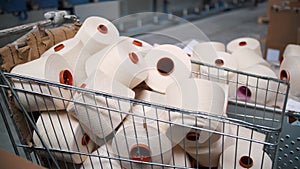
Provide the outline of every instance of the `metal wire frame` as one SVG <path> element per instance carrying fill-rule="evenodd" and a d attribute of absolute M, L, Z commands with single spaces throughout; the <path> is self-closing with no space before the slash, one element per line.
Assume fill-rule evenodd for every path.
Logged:
<path fill-rule="evenodd" d="M 285 90 L 279 90 L 272 91 L 268 89 L 263 89 L 267 92 L 272 92 L 276 93 L 276 98 L 279 95 L 285 96 L 281 108 L 272 107 L 265 104 L 261 105 L 255 102 L 251 103 L 243 101 L 239 101 L 238 98 L 229 99 L 229 106 L 227 116 L 220 116 L 214 115 L 204 112 L 187 111 L 179 108 L 156 104 L 150 102 L 126 98 L 107 93 L 74 87 L 62 84 L 59 84 L 44 80 L 13 74 L 1 72 L 1 77 L 3 82 L 0 86 L 2 90 L 2 96 L 6 103 L 5 91 L 11 91 L 16 102 L 22 111 L 28 123 L 35 131 L 41 140 L 43 146 L 29 146 L 23 143 L 18 143 L 12 142 L 17 154 L 17 147 L 33 150 L 36 160 L 39 164 L 57 168 L 68 168 L 68 163 L 63 160 L 63 167 L 58 164 L 58 159 L 52 154 L 56 152 L 64 154 L 86 156 L 91 160 L 92 157 L 98 157 L 102 159 L 119 160 L 123 162 L 130 162 L 131 166 L 136 163 L 148 165 L 151 167 L 157 166 L 166 167 L 187 168 L 173 165 L 151 162 L 139 162 L 118 156 L 117 157 L 98 154 L 98 155 L 51 147 L 45 143 L 39 133 L 39 129 L 37 129 L 31 115 L 32 111 L 25 109 L 18 97 L 18 93 L 25 93 L 25 95 L 32 95 L 35 97 L 51 98 L 60 100 L 64 103 L 70 103 L 100 110 L 119 113 L 120 115 L 129 116 L 136 118 L 141 118 L 156 123 L 159 131 L 162 124 L 169 125 L 176 125 L 202 132 L 208 132 L 215 135 L 219 135 L 222 139 L 222 152 L 225 150 L 224 143 L 226 138 L 230 138 L 236 140 L 243 140 L 250 143 L 250 149 L 249 154 L 250 156 L 252 144 L 261 144 L 274 162 L 273 167 L 276 168 L 276 156 L 278 140 L 282 126 L 283 116 L 284 116 L 289 84 L 284 81 L 272 78 L 254 75 L 246 73 L 209 65 L 197 62 L 192 62 L 211 69 L 215 69 L 247 76 L 270 81 L 275 82 L 285 87 Z M 173 122 L 168 119 L 161 119 L 157 117 L 152 117 L 137 115 L 133 115 L 129 112 L 122 111 L 117 108 L 111 108 L 108 104 L 104 105 L 99 105 L 95 103 L 80 101 L 63 97 L 61 90 L 69 90 L 72 96 L 75 92 L 79 92 L 84 96 L 101 97 L 105 99 L 106 103 L 110 100 L 117 101 L 118 106 L 122 102 L 126 102 L 132 105 L 141 105 L 144 111 L 147 108 L 154 108 L 156 112 L 160 110 L 167 111 L 170 117 L 171 112 L 177 112 L 183 115 L 189 115 L 195 118 L 207 119 L 209 123 L 216 122 L 221 123 L 222 129 L 218 131 L 211 128 L 204 128 L 197 126 L 191 126 L 183 123 Z M 47 92 L 37 91 L 33 91 L 26 89 L 16 88 L 7 80 L 17 80 L 21 83 L 38 84 L 39 88 L 46 87 L 50 92 L 50 88 L 57 88 L 60 92 L 60 96 L 54 96 Z M 235 83 L 240 83 L 237 81 L 231 80 L 228 75 L 225 79 L 200 72 L 191 72 L 200 78 L 216 79 L 216 80 Z M 244 127 L 251 131 L 251 137 L 246 137 L 240 136 L 239 128 Z M 255 131 L 266 135 L 266 140 L 258 140 L 252 136 Z M 237 128 L 236 133 L 225 133 L 225 127 L 229 125 Z M 39 151 L 46 151 L 47 155 L 44 164 L 41 161 Z M 5 123 L 8 130 L 11 130 L 9 124 Z M 108 142 L 110 138 L 104 138 L 104 142 Z M 71 168 L 76 168 L 76 164 L 71 164 Z M 125 126 L 122 123 L 118 128 L 119 129 Z M 202 167 L 197 163 L 196 164 L 197 169 Z M 3 117 L 5 113 L 2 108 L 1 112 Z M 1 106 L 9 107 L 7 103 Z M 52 110 L 44 110 L 51 113 Z M 10 134 L 11 140 L 13 136 Z M 209 154 L 209 162 L 210 160 L 210 152 Z M 209 151 L 211 148 L 209 144 Z M 51 126 L 57 128 L 57 126 Z"/>

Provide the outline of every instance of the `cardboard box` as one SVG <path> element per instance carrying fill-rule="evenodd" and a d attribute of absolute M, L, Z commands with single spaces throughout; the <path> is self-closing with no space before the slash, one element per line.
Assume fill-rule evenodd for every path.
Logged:
<path fill-rule="evenodd" d="M 294 8 L 295 7 L 296 8 L 300 8 L 300 0 L 289 0 L 287 4 L 286 5 L 291 7 Z"/>
<path fill-rule="evenodd" d="M 268 0 L 267 5 L 267 15 L 266 13 L 267 18 L 269 18 L 272 6 L 275 5 L 285 7 L 283 6 L 288 6 L 294 8 L 294 7 L 299 8 L 300 6 L 300 0 Z"/>
<path fill-rule="evenodd" d="M 298 29 L 300 26 L 300 12 L 298 12 L 300 8 L 291 8 L 276 6 L 272 6 L 270 13 L 270 18 L 268 28 L 267 39 L 265 47 L 264 56 L 264 58 L 270 61 L 272 61 L 277 60 L 282 61 L 282 55 L 285 48 L 287 44 L 297 44 L 298 42 Z"/>
<path fill-rule="evenodd" d="M 29 169 L 47 169 L 34 163 L 18 156 L 0 148 L 0 162 L 1 166 L 0 168 L 7 169 L 22 169 L 20 168 Z"/>
<path fill-rule="evenodd" d="M 281 6 L 284 2 L 284 0 L 268 0 L 267 5 L 267 11 L 266 9 L 267 13 L 266 15 L 267 17 L 268 19 L 270 16 L 271 9 L 273 5 L 276 5 Z"/>
<path fill-rule="evenodd" d="M 300 44 L 300 26 L 298 29 L 297 44 Z"/>

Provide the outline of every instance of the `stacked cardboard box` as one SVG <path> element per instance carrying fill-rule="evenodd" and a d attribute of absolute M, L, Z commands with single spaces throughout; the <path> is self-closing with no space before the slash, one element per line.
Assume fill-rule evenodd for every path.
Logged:
<path fill-rule="evenodd" d="M 267 39 L 265 47 L 264 57 L 270 61 L 282 61 L 282 56 L 284 48 L 285 50 L 286 45 L 291 43 L 296 44 L 300 44 L 299 40 L 300 28 L 300 0 L 292 0 L 290 1 L 286 1 L 280 5 L 272 5 L 268 12 L 269 17 L 269 21 Z"/>

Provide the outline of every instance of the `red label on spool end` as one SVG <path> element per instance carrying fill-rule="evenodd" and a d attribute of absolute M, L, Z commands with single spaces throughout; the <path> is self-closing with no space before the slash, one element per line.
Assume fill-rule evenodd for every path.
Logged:
<path fill-rule="evenodd" d="M 289 72 L 285 70 L 281 70 L 280 73 L 280 79 L 288 82 L 290 81 L 290 77 Z"/>
<path fill-rule="evenodd" d="M 85 133 L 82 138 L 81 143 L 81 144 L 85 146 L 86 145 L 88 145 L 90 141 L 90 137 Z"/>
<path fill-rule="evenodd" d="M 108 29 L 105 25 L 101 24 L 99 26 L 98 24 L 97 30 L 102 33 L 105 34 L 108 32 Z"/>
<path fill-rule="evenodd" d="M 253 159 L 251 157 L 247 156 L 242 156 L 239 161 L 240 166 L 244 168 L 251 168 L 253 165 Z"/>
<path fill-rule="evenodd" d="M 129 57 L 131 61 L 135 64 L 137 64 L 139 60 L 138 55 L 133 52 L 131 52 L 130 54 L 129 52 Z"/>
<path fill-rule="evenodd" d="M 68 70 L 63 70 L 61 71 L 60 72 L 59 79 L 61 84 L 72 85 L 73 85 L 73 78 L 72 73 Z"/>
<path fill-rule="evenodd" d="M 150 149 L 147 145 L 141 144 L 137 144 L 133 146 L 132 147 L 130 151 L 130 159 L 133 160 L 146 162 L 150 162 L 151 160 L 151 153 Z"/>
<path fill-rule="evenodd" d="M 240 43 L 239 41 L 239 46 L 246 46 L 247 44 L 247 42 L 245 41 L 241 41 Z"/>
<path fill-rule="evenodd" d="M 54 47 L 54 51 L 57 52 L 64 48 L 65 47 L 64 44 L 60 44 Z"/>
<path fill-rule="evenodd" d="M 136 46 L 142 47 L 143 46 L 142 42 L 141 42 L 137 40 L 133 40 L 132 44 L 134 44 Z"/>

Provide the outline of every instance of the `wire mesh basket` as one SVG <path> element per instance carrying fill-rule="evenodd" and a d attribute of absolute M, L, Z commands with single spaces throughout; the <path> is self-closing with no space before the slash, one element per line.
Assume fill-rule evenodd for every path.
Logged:
<path fill-rule="evenodd" d="M 208 112 L 192 111 L 150 102 L 123 97 L 99 91 L 90 90 L 19 75 L 1 72 L 1 110 L 15 150 L 17 154 L 24 150 L 26 158 L 40 165 L 50 168 L 221 168 L 276 168 L 277 147 L 282 126 L 289 87 L 288 83 L 272 78 L 255 75 L 209 65 L 193 61 L 194 66 L 198 66 L 200 71 L 193 71 L 191 75 L 195 78 L 205 79 L 229 86 L 233 85 L 238 93 L 238 87 L 251 90 L 254 99 L 242 99 L 236 92 L 228 98 L 228 103 L 225 114 L 215 115 Z M 132 113 L 132 107 L 138 108 L 139 114 Z M 150 111 L 154 115 L 150 117 L 145 114 Z M 248 90 L 243 90 L 248 97 Z M 11 134 L 16 130 L 17 136 Z M 261 92 L 265 96 L 260 99 Z M 8 121 L 12 121 L 14 125 L 10 125 Z M 78 121 L 76 117 L 82 117 Z M 191 119 L 185 121 L 185 117 Z M 188 121 L 194 121 L 193 125 Z M 243 81 L 239 79 L 247 79 Z"/>

